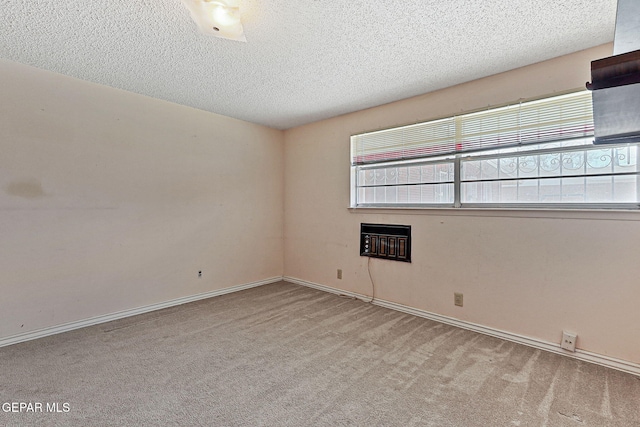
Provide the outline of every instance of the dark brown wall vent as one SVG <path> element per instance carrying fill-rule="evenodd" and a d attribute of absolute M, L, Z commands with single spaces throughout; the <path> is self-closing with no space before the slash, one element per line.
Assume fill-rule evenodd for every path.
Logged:
<path fill-rule="evenodd" d="M 368 224 L 362 223 L 360 237 L 360 255 L 399 261 L 411 262 L 411 226 L 403 225 Z"/>

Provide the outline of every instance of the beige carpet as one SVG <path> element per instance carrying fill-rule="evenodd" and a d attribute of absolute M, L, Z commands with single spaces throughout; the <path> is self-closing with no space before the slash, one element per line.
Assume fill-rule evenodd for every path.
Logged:
<path fill-rule="evenodd" d="M 42 412 L 0 412 L 0 425 L 120 426 L 125 425 L 284 426 L 640 426 L 640 378 L 631 375 L 349 299 L 282 282 L 7 347 L 0 348 L 0 403 L 23 402 L 42 403 Z"/>

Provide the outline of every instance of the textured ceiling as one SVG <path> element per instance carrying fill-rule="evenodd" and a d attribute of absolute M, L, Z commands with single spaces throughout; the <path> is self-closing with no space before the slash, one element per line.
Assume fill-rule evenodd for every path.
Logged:
<path fill-rule="evenodd" d="M 616 0 L 296 0 L 239 0 L 247 44 L 200 35 L 186 8 L 177 0 L 0 0 L 0 57 L 70 76 L 281 129 L 287 128 L 417 95 L 613 41 Z"/>

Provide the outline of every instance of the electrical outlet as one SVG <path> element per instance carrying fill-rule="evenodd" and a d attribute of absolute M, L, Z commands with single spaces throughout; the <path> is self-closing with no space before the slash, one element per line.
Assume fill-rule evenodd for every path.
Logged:
<path fill-rule="evenodd" d="M 342 279 L 342 269 L 337 269 L 337 279 Z"/>
<path fill-rule="evenodd" d="M 202 271 L 198 271 L 198 277 L 202 277 Z"/>
<path fill-rule="evenodd" d="M 454 305 L 462 307 L 463 305 L 463 294 L 461 293 L 454 293 Z"/>
<path fill-rule="evenodd" d="M 563 331 L 561 344 L 561 348 L 573 352 L 575 352 L 576 341 L 577 339 L 577 334 L 565 331 Z"/>

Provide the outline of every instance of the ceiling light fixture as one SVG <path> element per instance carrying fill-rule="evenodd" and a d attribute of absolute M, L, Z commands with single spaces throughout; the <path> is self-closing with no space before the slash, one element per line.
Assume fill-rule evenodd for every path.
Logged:
<path fill-rule="evenodd" d="M 246 42 L 243 27 L 241 21 L 239 6 L 239 0 L 182 0 L 184 5 L 187 7 L 191 14 L 192 18 L 196 23 L 203 34 L 234 40 Z"/>

